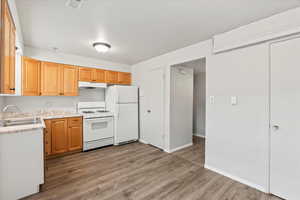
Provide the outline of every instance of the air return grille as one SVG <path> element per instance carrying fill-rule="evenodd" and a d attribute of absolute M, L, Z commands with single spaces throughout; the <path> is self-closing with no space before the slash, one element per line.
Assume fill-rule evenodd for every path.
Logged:
<path fill-rule="evenodd" d="M 81 8 L 83 3 L 87 0 L 67 0 L 66 5 L 67 7 L 76 8 Z"/>

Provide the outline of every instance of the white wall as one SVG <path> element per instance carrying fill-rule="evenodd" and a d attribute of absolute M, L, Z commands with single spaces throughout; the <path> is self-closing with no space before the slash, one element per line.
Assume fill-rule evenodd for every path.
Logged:
<path fill-rule="evenodd" d="M 51 110 L 77 111 L 76 110 L 76 106 L 79 101 L 104 101 L 105 97 L 105 89 L 99 88 L 95 89 L 80 89 L 79 92 L 79 96 L 75 97 L 55 96 L 49 97 L 51 96 L 37 96 L 33 97 L 29 96 L 4 97 L 0 97 L 0 99 L 5 97 L 4 104 L 11 104 L 16 105 L 24 112 L 33 112 L 50 109 Z"/>
<path fill-rule="evenodd" d="M 170 113 L 171 111 L 170 118 L 170 148 L 172 152 L 175 149 L 180 148 L 184 146 L 192 145 L 193 127 L 193 80 L 194 76 L 193 69 L 180 66 L 181 65 L 176 65 L 171 67 L 171 83 L 170 88 L 171 96 Z"/>
<path fill-rule="evenodd" d="M 263 191 L 267 191 L 268 169 L 268 129 L 269 125 L 268 96 L 268 68 L 269 64 L 268 59 L 268 44 L 263 44 L 211 56 L 207 61 L 207 97 L 214 96 L 214 103 L 207 102 L 206 115 L 206 157 L 205 166 L 231 176 L 239 180 Z M 238 102 L 235 106 L 231 105 L 231 96 L 237 96 Z"/>
<path fill-rule="evenodd" d="M 298 33 L 300 33 L 300 8 L 296 8 L 285 12 L 277 14 L 262 20 L 257 21 L 252 23 L 230 31 L 214 36 L 214 52 L 218 52 L 222 51 L 236 48 L 266 41 L 288 35 Z"/>
<path fill-rule="evenodd" d="M 205 133 L 206 109 L 206 72 L 201 72 L 199 73 L 194 75 L 194 92 L 193 103 L 194 107 L 193 112 L 193 131 L 194 135 L 199 136 L 205 137 Z"/>
<path fill-rule="evenodd" d="M 55 62 L 64 64 L 68 64 L 72 65 L 90 67 L 99 68 L 111 70 L 115 70 L 119 71 L 130 72 L 131 70 L 131 66 L 126 64 L 116 63 L 98 59 L 86 57 L 75 55 L 58 52 L 51 51 L 42 49 L 25 46 L 25 50 L 24 54 L 25 56 L 37 59 L 44 61 Z"/>
<path fill-rule="evenodd" d="M 148 82 L 146 77 L 149 69 L 160 67 L 165 70 L 165 82 L 167 83 L 165 87 L 165 106 L 164 104 L 165 110 L 165 128 L 164 132 L 165 136 L 165 146 L 164 150 L 168 151 L 172 150 L 170 148 L 170 100 L 171 102 L 170 93 L 170 80 L 171 70 L 170 66 L 176 64 L 198 59 L 211 55 L 212 45 L 212 40 L 206 40 L 208 41 L 201 42 L 197 44 L 165 54 L 137 64 L 132 66 L 133 84 L 139 86 L 141 91 L 152 85 L 150 80 Z M 152 125 L 147 124 L 147 121 L 145 112 L 147 111 L 146 104 L 140 104 L 141 108 L 140 109 L 140 126 L 144 126 L 139 130 L 144 130 L 148 127 L 151 127 Z M 148 138 L 144 136 L 145 132 L 141 131 L 140 134 L 142 138 Z M 151 133 L 151 130 L 147 131 Z"/>
<path fill-rule="evenodd" d="M 246 184 L 263 191 L 268 191 L 268 134 L 269 118 L 268 89 L 269 85 L 268 72 L 269 60 L 268 43 L 264 43 L 256 44 L 256 43 L 276 38 L 298 33 L 299 25 L 294 21 L 300 19 L 300 8 L 285 12 L 284 14 L 269 18 L 265 21 L 256 25 L 243 26 L 242 31 L 239 30 L 222 34 L 216 37 L 214 42 L 218 42 L 215 51 L 221 51 L 225 49 L 230 49 L 232 50 L 215 55 L 211 55 L 212 47 L 212 41 L 210 40 L 160 56 L 156 57 L 133 66 L 133 77 L 134 83 L 142 88 L 146 85 L 151 85 L 151 81 L 145 81 L 144 77 L 147 76 L 147 70 L 152 67 L 164 67 L 166 74 L 166 83 L 170 83 L 170 65 L 181 63 L 203 57 L 206 57 L 207 78 L 206 83 L 207 102 L 210 95 L 215 97 L 214 104 L 207 103 L 206 112 L 206 159 L 205 166 Z M 166 114 L 165 126 L 166 140 L 170 141 L 170 86 L 166 85 L 166 94 L 165 98 Z M 238 100 L 238 105 L 234 106 L 230 105 L 230 96 L 237 96 Z M 233 49 L 238 46 L 244 46 L 244 48 Z M 249 36 L 249 33 L 253 33 L 254 37 Z M 239 43 L 234 43 L 236 37 Z M 264 27 L 259 26 L 264 23 Z M 141 121 L 146 120 L 141 117 Z M 285 16 L 293 16 L 292 18 Z M 275 25 L 279 22 L 279 26 Z"/>

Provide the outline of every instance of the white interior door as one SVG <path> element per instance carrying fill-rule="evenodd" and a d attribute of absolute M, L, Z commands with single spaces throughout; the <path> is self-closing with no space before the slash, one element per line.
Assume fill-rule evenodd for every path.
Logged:
<path fill-rule="evenodd" d="M 300 199 L 300 38 L 298 38 L 271 44 L 271 136 L 270 189 L 271 193 L 286 199 L 292 200 L 296 200 Z"/>
<path fill-rule="evenodd" d="M 163 135 L 164 129 L 164 76 L 164 71 L 162 68 L 159 68 L 148 71 L 147 75 L 147 79 L 148 85 L 145 89 L 145 97 L 147 101 L 146 108 L 144 111 L 145 117 L 144 128 L 147 140 L 148 143 L 152 145 L 161 149 L 164 149 L 164 139 Z"/>

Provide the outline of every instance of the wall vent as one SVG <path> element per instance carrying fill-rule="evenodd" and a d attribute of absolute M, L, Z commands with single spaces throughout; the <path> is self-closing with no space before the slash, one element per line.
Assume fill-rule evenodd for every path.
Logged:
<path fill-rule="evenodd" d="M 86 0 L 67 0 L 66 5 L 67 7 L 76 8 L 81 8 L 83 4 Z"/>

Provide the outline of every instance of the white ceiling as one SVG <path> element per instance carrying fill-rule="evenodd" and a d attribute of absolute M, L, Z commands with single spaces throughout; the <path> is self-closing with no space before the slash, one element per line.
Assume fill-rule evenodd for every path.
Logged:
<path fill-rule="evenodd" d="M 65 6 L 66 0 L 16 0 L 24 38 L 26 45 L 40 48 L 49 49 L 56 47 L 62 52 L 103 59 L 126 64 L 133 64 L 168 52 L 177 49 L 211 38 L 214 34 L 221 33 L 251 22 L 295 7 L 300 6 L 300 0 L 86 0 L 82 8 L 78 9 L 69 8 Z M 112 46 L 111 51 L 105 54 L 99 54 L 93 49 L 92 43 L 96 41 L 101 42 L 109 42 Z"/>

